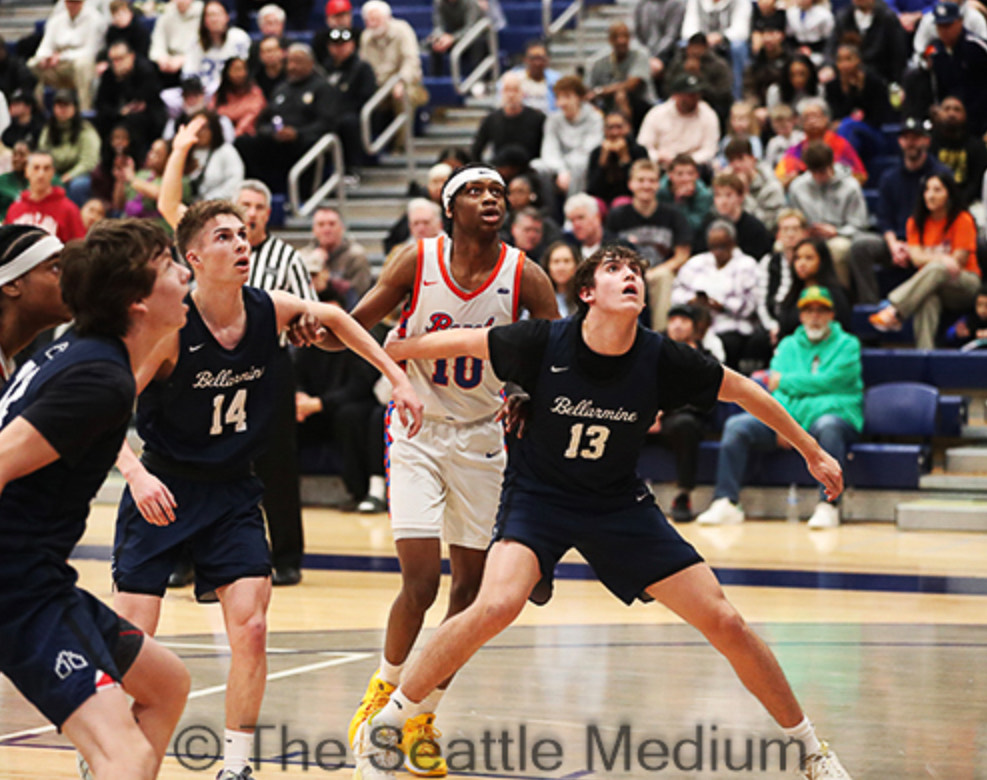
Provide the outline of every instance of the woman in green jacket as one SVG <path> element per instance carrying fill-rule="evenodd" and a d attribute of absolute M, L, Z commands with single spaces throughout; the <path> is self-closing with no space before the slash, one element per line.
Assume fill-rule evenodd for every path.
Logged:
<path fill-rule="evenodd" d="M 61 178 L 69 198 L 80 208 L 89 198 L 91 173 L 99 163 L 100 137 L 92 125 L 80 116 L 77 93 L 71 89 L 58 89 L 54 96 L 52 116 L 40 135 L 38 149 L 52 154 L 56 172 Z"/>

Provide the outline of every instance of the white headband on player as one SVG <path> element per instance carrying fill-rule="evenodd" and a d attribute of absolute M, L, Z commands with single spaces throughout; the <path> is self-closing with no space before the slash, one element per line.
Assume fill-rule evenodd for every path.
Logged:
<path fill-rule="evenodd" d="M 0 266 L 0 285 L 16 280 L 63 249 L 63 244 L 57 237 L 48 235 L 43 237 L 28 247 L 8 262 Z"/>
<path fill-rule="evenodd" d="M 450 203 L 459 190 L 468 183 L 482 179 L 490 179 L 506 187 L 504 180 L 497 170 L 489 167 L 468 167 L 455 172 L 447 181 L 443 188 L 442 196 L 443 211 L 448 210 Z"/>

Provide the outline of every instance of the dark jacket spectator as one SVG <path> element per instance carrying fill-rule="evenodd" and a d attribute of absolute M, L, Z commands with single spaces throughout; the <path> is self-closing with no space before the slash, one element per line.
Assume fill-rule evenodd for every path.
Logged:
<path fill-rule="evenodd" d="M 883 0 L 856 0 L 840 10 L 836 16 L 834 30 L 830 38 L 828 49 L 829 61 L 835 61 L 837 47 L 846 40 L 859 45 L 862 61 L 877 72 L 889 83 L 900 79 L 908 57 L 907 40 L 897 16 Z M 859 12 L 868 16 L 871 22 L 864 32 L 858 25 L 855 14 Z"/>
<path fill-rule="evenodd" d="M 982 138 L 972 135 L 969 131 L 965 106 L 958 97 L 950 96 L 942 100 L 933 126 L 931 154 L 950 169 L 959 188 L 963 204 L 967 206 L 979 198 L 981 182 L 987 169 L 987 149 Z"/>
<path fill-rule="evenodd" d="M 95 100 L 96 115 L 94 124 L 101 137 L 105 140 L 113 126 L 122 121 L 127 126 L 140 159 L 153 140 L 160 136 L 167 118 L 164 105 L 160 97 L 161 87 L 156 67 L 146 58 L 135 53 L 125 41 L 119 41 L 109 47 L 110 66 L 102 76 Z"/>
<path fill-rule="evenodd" d="M 30 91 L 34 89 L 36 79 L 22 58 L 8 51 L 4 38 L 0 35 L 0 90 L 5 96 L 9 102 L 14 93 L 20 90 Z"/>
<path fill-rule="evenodd" d="M 524 105 L 521 78 L 517 73 L 508 73 L 503 76 L 501 83 L 501 107 L 490 112 L 483 120 L 475 137 L 472 148 L 472 156 L 478 160 L 483 159 L 488 146 L 493 145 L 493 157 L 507 145 L 519 145 L 527 152 L 525 163 L 529 162 L 540 154 L 546 117 L 541 111 Z"/>

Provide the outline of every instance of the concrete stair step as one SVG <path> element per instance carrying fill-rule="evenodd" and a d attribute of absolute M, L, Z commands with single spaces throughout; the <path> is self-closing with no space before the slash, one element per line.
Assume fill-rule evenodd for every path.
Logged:
<path fill-rule="evenodd" d="M 946 451 L 946 471 L 951 474 L 959 472 L 968 473 L 977 472 L 987 475 L 987 446 L 966 446 L 962 447 L 951 448 Z"/>
<path fill-rule="evenodd" d="M 987 425 L 979 424 L 964 424 L 961 429 L 961 435 L 964 439 L 980 441 L 987 441 Z"/>
<path fill-rule="evenodd" d="M 971 491 L 982 494 L 982 498 L 987 498 L 987 475 L 959 474 L 941 474 L 937 473 L 921 476 L 919 486 L 921 490 Z"/>
<path fill-rule="evenodd" d="M 954 499 L 924 498 L 913 501 L 897 504 L 895 512 L 897 527 L 902 530 L 922 530 L 982 531 L 987 532 L 987 501 L 974 499 Z"/>

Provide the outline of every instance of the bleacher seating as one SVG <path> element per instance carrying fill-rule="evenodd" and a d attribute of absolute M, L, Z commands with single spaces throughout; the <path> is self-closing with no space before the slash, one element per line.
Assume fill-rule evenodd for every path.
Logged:
<path fill-rule="evenodd" d="M 920 477 L 930 469 L 930 437 L 942 434 L 943 398 L 935 387 L 913 383 L 890 383 L 869 388 L 865 395 L 865 440 L 851 446 L 844 478 L 848 487 L 879 489 L 918 489 Z M 816 484 L 798 453 L 792 450 L 778 450 L 765 453 L 752 452 L 744 479 L 744 485 L 779 486 L 794 484 L 808 487 Z M 641 475 L 654 482 L 674 481 L 677 475 L 672 450 L 657 444 L 648 444 L 638 465 Z M 701 443 L 698 462 L 697 479 L 702 485 L 715 482 L 719 441 L 708 440 Z M 950 428 L 959 428 L 966 410 L 964 399 L 950 395 L 948 403 Z M 714 417 L 719 424 L 740 409 L 735 405 L 719 404 Z M 911 441 L 872 441 L 876 437 L 906 438 Z"/>

